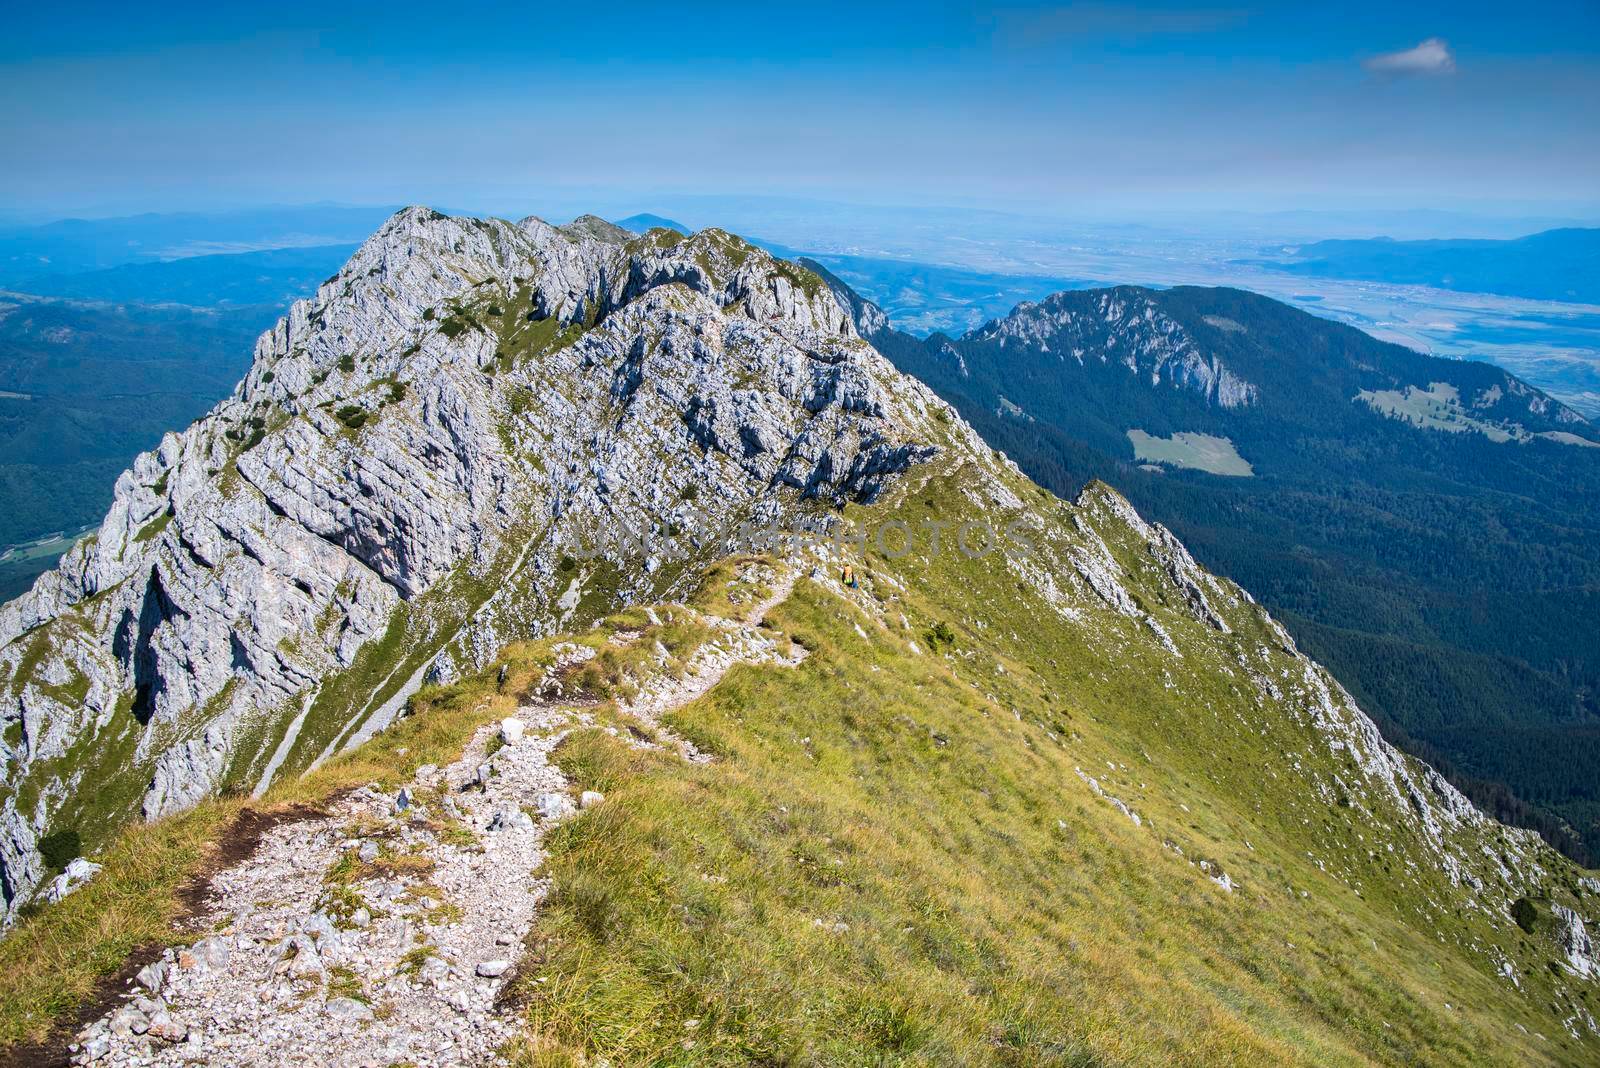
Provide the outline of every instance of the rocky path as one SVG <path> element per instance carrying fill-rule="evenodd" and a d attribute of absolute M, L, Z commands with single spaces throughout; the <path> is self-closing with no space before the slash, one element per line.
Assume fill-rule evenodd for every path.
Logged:
<path fill-rule="evenodd" d="M 712 616 L 702 617 L 721 633 L 695 653 L 681 677 L 661 675 L 631 700 L 618 703 L 620 709 L 652 727 L 661 741 L 674 747 L 687 760 L 701 764 L 711 759 L 686 739 L 678 737 L 661 723 L 660 717 L 699 698 L 718 683 L 734 663 L 776 661 L 791 666 L 804 658 L 806 651 L 785 641 L 788 651 L 780 652 L 775 638 L 754 629 L 774 607 L 783 602 L 791 593 L 799 573 L 794 568 L 779 573 L 760 563 L 748 569 L 740 576 L 748 582 L 767 581 L 769 591 L 733 620 Z"/>
<path fill-rule="evenodd" d="M 524 706 L 515 717 L 477 731 L 459 761 L 444 768 L 423 767 L 409 786 L 393 795 L 362 787 L 332 804 L 333 815 L 274 827 L 248 861 L 214 877 L 207 936 L 144 969 L 123 1004 L 80 1034 L 72 1050 L 74 1063 L 104 1065 L 208 1065 L 453 1066 L 503 1063 L 498 1051 L 518 1027 L 514 1014 L 499 1011 L 496 999 L 509 981 L 548 885 L 540 874 L 546 830 L 605 799 L 589 791 L 577 798 L 550 756 L 568 731 L 595 723 L 592 709 Z M 662 673 L 622 709 L 655 728 L 658 744 L 618 734 L 641 746 L 669 745 L 693 761 L 707 758 L 661 725 L 658 717 L 706 693 L 736 663 L 796 663 L 804 651 L 753 626 L 793 588 L 792 573 L 769 583 L 770 592 L 737 621 L 706 617 L 718 633 L 692 656 L 681 678 Z M 578 660 L 589 650 L 567 645 L 562 655 Z"/>

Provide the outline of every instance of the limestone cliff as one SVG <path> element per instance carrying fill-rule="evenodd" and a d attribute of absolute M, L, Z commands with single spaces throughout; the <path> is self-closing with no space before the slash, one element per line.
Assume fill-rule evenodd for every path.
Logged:
<path fill-rule="evenodd" d="M 652 552 L 652 540 L 692 526 L 691 555 L 711 556 L 737 526 L 872 497 L 885 479 L 931 453 L 931 393 L 895 372 L 854 330 L 849 315 L 815 276 L 715 229 L 688 238 L 662 229 L 636 239 L 612 226 L 455 218 L 417 207 L 397 213 L 343 268 L 258 340 L 253 366 L 231 396 L 183 433 L 169 435 L 120 477 L 107 518 L 26 595 L 0 609 L 0 860 L 8 913 L 49 873 L 36 846 L 45 838 L 66 854 L 93 846 L 127 814 L 161 817 L 220 789 L 262 789 L 275 775 L 309 766 L 381 729 L 420 683 L 480 663 L 502 644 L 669 592 L 683 565 Z M 622 529 L 640 535 L 630 544 L 596 539 Z"/>

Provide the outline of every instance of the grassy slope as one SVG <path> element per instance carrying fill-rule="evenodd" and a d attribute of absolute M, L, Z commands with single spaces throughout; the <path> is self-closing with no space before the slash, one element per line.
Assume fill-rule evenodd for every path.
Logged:
<path fill-rule="evenodd" d="M 1463 941 L 1518 942 L 1518 931 L 1454 909 L 1458 897 L 1438 872 L 1365 856 L 1392 840 L 1416 853 L 1404 830 L 1319 801 L 1291 764 L 1327 752 L 1309 727 L 1241 705 L 1187 632 L 1185 661 L 1170 660 L 1130 633 L 1108 642 L 1055 616 L 1002 569 L 951 555 L 892 569 L 907 588 L 895 594 L 884 559 L 871 586 L 890 600 L 882 617 L 806 583 L 771 619 L 816 651 L 798 671 L 741 669 L 672 723 L 722 760 L 701 768 L 637 755 L 599 733 L 570 743 L 563 767 L 608 794 L 608 805 L 554 836 L 551 865 L 556 887 L 524 982 L 531 1032 L 524 1054 L 531 1063 L 575 1063 L 581 1053 L 623 1063 L 1365 1063 L 1579 1063 L 1595 1053 L 1568 1040 L 1548 1011 L 1551 945 L 1518 946 L 1527 997 L 1512 992 Z M 938 619 L 958 632 L 953 653 L 936 658 L 911 651 L 909 642 Z M 1080 782 L 1079 766 L 1141 814 L 1138 827 Z M 1241 885 L 1230 895 L 1189 862 L 1218 862 Z M 945 519 L 965 508 L 946 485 L 925 494 Z M 1161 613 L 1174 635 L 1199 625 Z"/>
<path fill-rule="evenodd" d="M 868 560 L 863 588 L 846 596 L 829 582 L 806 582 L 768 619 L 813 650 L 800 668 L 737 669 L 672 724 L 720 758 L 706 767 L 627 749 L 599 731 L 572 737 L 559 757 L 578 785 L 604 789 L 608 802 L 552 835 L 550 869 L 556 886 L 521 973 L 529 1033 L 517 1051 L 527 1063 L 573 1064 L 581 1054 L 627 1063 L 1583 1063 L 1596 1053 L 1561 1032 L 1562 1004 L 1550 945 L 1470 909 L 1432 864 L 1404 865 L 1424 849 L 1405 821 L 1320 799 L 1313 785 L 1338 767 L 1315 728 L 1241 688 L 1227 670 L 1232 649 L 1275 640 L 1249 607 L 1228 613 L 1237 637 L 1219 636 L 1183 612 L 1136 537 L 1096 518 L 1142 601 L 1185 651 L 1174 659 L 1129 619 L 1093 609 L 1077 624 L 1057 614 L 994 557 L 974 562 L 958 553 Z M 137 943 L 169 940 L 181 883 L 240 804 L 227 800 L 118 839 L 93 885 L 29 920 L 0 945 L 0 1038 L 35 1035 Z M 508 648 L 509 682 L 498 684 L 499 661 L 482 676 L 418 695 L 412 716 L 359 751 L 273 791 L 269 805 L 316 798 L 347 784 L 403 781 L 419 764 L 453 758 L 475 725 L 508 712 L 549 646 Z M 972 473 L 943 474 L 868 513 L 954 521 L 978 514 Z M 1517 963 L 1526 995 L 1498 980 L 1473 943 L 1503 945 Z M 1080 767 L 1141 815 L 1137 826 L 1080 780 Z M 1203 859 L 1228 871 L 1239 887 L 1227 893 L 1191 862 Z M 926 634 L 942 621 L 956 638 L 936 656 Z M 1068 520 L 1079 509 L 1035 496 L 1038 509 Z"/>

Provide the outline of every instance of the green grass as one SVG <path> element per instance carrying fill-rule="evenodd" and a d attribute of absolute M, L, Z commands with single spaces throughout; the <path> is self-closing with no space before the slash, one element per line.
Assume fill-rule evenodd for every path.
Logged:
<path fill-rule="evenodd" d="M 809 299 L 814 298 L 820 293 L 826 290 L 826 284 L 818 274 L 799 264 L 781 259 L 774 259 L 774 265 L 777 272 L 785 277 L 803 292 Z"/>
<path fill-rule="evenodd" d="M 1024 750 L 946 673 L 911 655 L 834 644 L 849 611 L 812 589 L 777 615 L 780 628 L 807 635 L 818 650 L 794 678 L 782 670 L 738 671 L 673 725 L 721 758 L 711 769 L 633 753 L 600 731 L 575 738 L 558 756 L 580 785 L 606 791 L 608 803 L 553 837 L 551 871 L 556 888 L 540 928 L 543 983 L 529 981 L 531 1045 L 631 1063 L 861 1063 L 863 1059 L 923 1063 L 1333 1063 L 1359 1060 L 1332 1027 L 1306 1028 L 1272 986 L 1286 980 L 1266 946 L 1253 952 L 1234 944 L 1255 917 L 1130 826 L 1120 826 L 1081 796 L 1062 798 L 1072 775 L 1064 754 Z M 1192 955 L 1196 939 L 1213 952 Z"/>
<path fill-rule="evenodd" d="M 1457 388 L 1447 383 L 1434 382 L 1426 389 L 1408 385 L 1402 390 L 1361 390 L 1356 399 L 1391 417 L 1409 422 L 1419 427 L 1457 433 L 1476 431 L 1499 443 L 1528 440 L 1531 436 L 1526 429 L 1514 423 L 1502 424 L 1478 418 L 1461 402 Z"/>
<path fill-rule="evenodd" d="M 98 858 L 104 869 L 93 881 L 59 903 L 21 921 L 0 944 L 0 1048 L 45 1037 L 54 1021 L 71 1013 L 93 990 L 100 977 L 117 971 L 133 948 L 150 943 L 165 944 L 174 939 L 170 921 L 181 910 L 177 892 L 189 873 L 201 867 L 216 836 L 240 807 L 234 801 L 210 801 L 178 819 L 126 828 Z"/>
<path fill-rule="evenodd" d="M 540 316 L 534 307 L 532 291 L 523 286 L 504 297 L 504 310 L 497 315 L 486 315 L 497 340 L 497 360 L 491 367 L 497 372 L 508 372 L 527 362 L 572 345 L 586 332 L 588 326 L 580 321 L 563 326 L 556 316 Z"/>
<path fill-rule="evenodd" d="M 1242 457 L 1228 438 L 1193 432 L 1178 432 L 1166 438 L 1151 435 L 1139 429 L 1129 429 L 1127 435 L 1139 460 L 1201 470 L 1221 476 L 1249 477 L 1254 474 L 1252 465 Z"/>
<path fill-rule="evenodd" d="M 145 525 L 136 533 L 133 540 L 140 543 L 153 540 L 163 532 L 173 519 L 173 513 L 169 510 L 163 512 Z"/>
<path fill-rule="evenodd" d="M 0 562 L 15 563 L 46 558 L 53 559 L 64 555 L 82 537 L 97 529 L 96 525 L 45 537 L 19 545 L 9 547 L 0 553 Z"/>

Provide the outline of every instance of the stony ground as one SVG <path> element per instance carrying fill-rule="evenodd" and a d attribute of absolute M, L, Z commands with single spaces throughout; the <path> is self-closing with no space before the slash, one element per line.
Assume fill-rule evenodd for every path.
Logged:
<path fill-rule="evenodd" d="M 548 887 L 540 875 L 544 835 L 553 824 L 606 801 L 596 792 L 575 796 L 551 755 L 568 731 L 595 723 L 595 711 L 558 703 L 522 706 L 515 717 L 477 731 L 460 760 L 444 768 L 422 767 L 411 784 L 392 795 L 365 786 L 335 801 L 330 816 L 274 827 L 248 861 L 214 878 L 207 936 L 144 969 L 123 1004 L 80 1034 L 73 1050 L 75 1063 L 103 1065 L 219 1065 L 446 1066 L 502 1063 L 498 1051 L 516 1028 L 516 1018 L 497 1005 Z M 734 663 L 792 662 L 804 653 L 752 626 L 792 587 L 793 575 L 770 580 L 739 621 L 707 618 L 717 634 L 694 654 L 680 678 L 664 673 L 647 684 L 623 710 L 655 728 L 658 741 L 694 761 L 707 759 L 660 724 L 658 717 L 708 691 Z M 585 646 L 563 645 L 556 669 L 594 654 Z"/>

